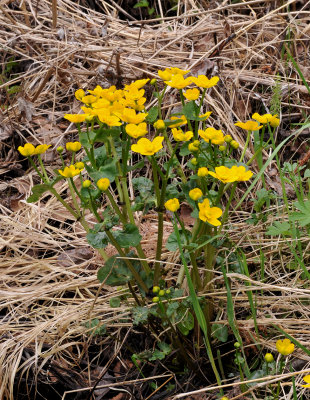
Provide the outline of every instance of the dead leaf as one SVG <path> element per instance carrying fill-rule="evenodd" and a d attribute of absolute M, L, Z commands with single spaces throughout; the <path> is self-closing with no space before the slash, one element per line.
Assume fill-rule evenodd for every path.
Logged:
<path fill-rule="evenodd" d="M 90 247 L 82 247 L 80 248 L 63 251 L 58 257 L 59 265 L 65 267 L 69 267 L 73 265 L 74 264 L 78 265 L 81 264 L 86 261 L 92 259 L 92 258 L 94 254 Z"/>
<path fill-rule="evenodd" d="M 33 116 L 35 112 L 35 109 L 33 103 L 26 99 L 22 97 L 19 97 L 17 101 L 18 107 L 21 113 L 22 118 L 28 120 L 26 121 L 31 121 Z"/>

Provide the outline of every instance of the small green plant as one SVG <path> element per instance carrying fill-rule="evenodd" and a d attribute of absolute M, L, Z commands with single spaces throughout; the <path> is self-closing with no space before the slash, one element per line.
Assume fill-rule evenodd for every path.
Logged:
<path fill-rule="evenodd" d="M 126 285 L 136 305 L 132 307 L 133 324 L 142 324 L 157 336 L 163 332 L 165 345 L 161 344 L 149 359 L 162 359 L 169 353 L 171 348 L 178 350 L 178 354 L 188 368 L 196 370 L 188 343 L 183 339 L 191 333 L 198 339 L 201 330 L 206 351 L 218 384 L 222 382 L 215 360 L 211 343 L 211 334 L 221 341 L 227 340 L 227 328 L 212 330 L 213 304 L 198 294 L 214 290 L 214 269 L 221 266 L 227 293 L 227 309 L 230 326 L 237 341 L 242 343 L 234 318 L 233 305 L 226 268 L 217 255 L 226 238 L 222 230 L 228 220 L 231 203 L 234 198 L 237 185 L 249 181 L 254 174 L 248 167 L 266 146 L 258 133 L 267 128 L 272 138 L 274 130 L 279 124 L 279 118 L 270 114 L 260 115 L 256 113 L 252 116 L 257 121 L 237 122 L 236 125 L 247 132 L 246 144 L 239 158 L 237 155 L 238 143 L 219 129 L 208 125 L 211 112 L 204 109 L 204 101 L 207 90 L 218 84 L 219 77 L 208 78 L 204 75 L 184 77 L 190 72 L 174 68 L 157 71 L 162 82 L 151 80 L 157 104 L 147 111 L 144 86 L 149 83 L 149 79 L 137 80 L 119 90 L 114 86 L 104 89 L 99 86 L 87 93 L 80 88 L 74 95 L 82 104 L 82 114 L 66 114 L 64 118 L 77 125 L 79 141 L 66 143 L 66 150 L 60 146 L 57 150 L 62 166 L 51 176 L 44 166 L 41 156 L 51 146 L 46 144 L 35 146 L 29 143 L 17 148 L 23 156 L 27 157 L 37 172 L 41 183 L 33 187 L 28 202 L 35 202 L 48 192 L 57 198 L 86 231 L 88 242 L 101 254 L 104 264 L 98 271 L 98 280 L 104 284 L 117 287 Z M 141 244 L 143 238 L 135 215 L 136 211 L 157 213 L 158 225 L 156 243 L 155 260 L 148 260 Z M 166 245 L 170 251 L 179 251 L 181 265 L 174 285 L 167 285 L 161 257 L 163 248 L 164 216 L 169 212 L 173 228 Z M 163 116 L 162 103 L 168 86 L 177 90 L 182 106 L 182 111 L 174 115 Z M 191 214 L 195 221 L 193 228 L 186 227 L 179 213 L 181 202 L 186 202 L 192 210 Z M 258 136 L 256 156 L 245 164 L 245 154 L 253 133 Z M 65 201 L 54 185 L 61 180 L 66 180 L 71 196 L 71 203 Z M 238 354 L 239 363 L 244 360 L 244 374 L 249 377 L 249 369 L 242 346 Z M 261 193 L 256 205 L 258 214 L 269 195 L 266 191 Z M 111 307 L 117 307 L 124 301 L 129 304 L 128 295 L 111 299 Z M 116 251 L 111 258 L 104 249 L 111 243 Z M 133 197 L 129 195 L 128 182 L 132 174 Z M 91 224 L 86 216 L 90 211 L 97 223 Z M 151 170 L 151 179 L 143 176 L 146 166 Z M 181 288 L 184 284 L 188 288 L 189 296 L 185 297 Z M 238 256 L 230 257 L 232 264 L 238 263 Z M 97 329 L 94 320 L 87 328 Z M 150 133 L 155 136 L 152 140 L 144 137 Z M 186 168 L 180 162 L 185 158 Z M 224 196 L 229 200 L 222 202 Z M 85 155 L 80 152 L 83 147 Z"/>

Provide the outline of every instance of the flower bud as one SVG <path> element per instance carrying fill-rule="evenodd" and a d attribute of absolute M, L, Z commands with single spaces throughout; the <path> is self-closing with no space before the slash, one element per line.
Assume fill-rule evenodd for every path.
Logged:
<path fill-rule="evenodd" d="M 239 147 L 239 143 L 237 141 L 233 140 L 230 142 L 230 144 L 234 149 L 238 149 Z"/>
<path fill-rule="evenodd" d="M 76 168 L 83 170 L 84 168 L 84 163 L 82 162 L 76 162 L 75 165 Z"/>
<path fill-rule="evenodd" d="M 203 194 L 201 190 L 202 189 L 196 188 L 193 189 L 189 191 L 189 196 L 192 200 L 196 201 L 203 196 Z"/>
<path fill-rule="evenodd" d="M 191 162 L 193 165 L 197 165 L 198 163 L 197 159 L 195 157 L 191 159 Z"/>
<path fill-rule="evenodd" d="M 193 152 L 197 152 L 199 151 L 199 147 L 195 146 L 194 143 L 189 143 L 188 148 L 189 151 L 195 153 Z"/>
<path fill-rule="evenodd" d="M 235 342 L 234 345 L 234 347 L 237 349 L 241 347 L 239 346 L 241 346 L 239 342 Z"/>
<path fill-rule="evenodd" d="M 207 176 L 209 171 L 208 172 L 208 168 L 204 167 L 200 167 L 202 168 L 199 168 L 197 174 L 199 177 L 203 177 Z"/>
<path fill-rule="evenodd" d="M 97 181 L 97 187 L 102 191 L 106 191 L 108 188 L 110 184 L 110 182 L 108 178 L 102 178 Z"/>
<path fill-rule="evenodd" d="M 91 185 L 92 184 L 90 180 L 85 180 L 82 185 L 84 189 L 85 188 L 89 188 Z"/>
<path fill-rule="evenodd" d="M 158 286 L 154 286 L 152 291 L 154 292 L 152 293 L 157 293 L 161 290 L 160 289 Z"/>
<path fill-rule="evenodd" d="M 266 362 L 269 363 L 273 362 L 274 360 L 274 358 L 272 354 L 270 353 L 266 353 L 264 357 Z"/>
<path fill-rule="evenodd" d="M 158 292 L 158 296 L 162 297 L 163 296 L 165 295 L 165 290 L 161 290 Z"/>
<path fill-rule="evenodd" d="M 229 143 L 233 140 L 231 135 L 225 135 L 224 137 L 224 141 L 227 143 Z"/>
<path fill-rule="evenodd" d="M 150 82 L 151 85 L 155 85 L 155 84 L 157 81 L 154 77 Z"/>
<path fill-rule="evenodd" d="M 169 289 L 168 290 L 167 288 L 166 293 L 168 296 L 171 292 L 171 290 Z"/>
<path fill-rule="evenodd" d="M 220 146 L 219 147 L 219 151 L 224 152 L 226 151 L 226 146 L 222 145 Z"/>
<path fill-rule="evenodd" d="M 152 302 L 154 303 L 158 303 L 159 301 L 159 297 L 155 296 L 157 297 L 153 297 Z"/>
<path fill-rule="evenodd" d="M 155 129 L 160 130 L 164 130 L 165 128 L 165 124 L 163 120 L 160 119 L 156 121 L 153 125 Z"/>
<path fill-rule="evenodd" d="M 65 149 L 61 146 L 60 146 L 58 147 L 57 148 L 57 152 L 61 154 L 64 150 Z"/>

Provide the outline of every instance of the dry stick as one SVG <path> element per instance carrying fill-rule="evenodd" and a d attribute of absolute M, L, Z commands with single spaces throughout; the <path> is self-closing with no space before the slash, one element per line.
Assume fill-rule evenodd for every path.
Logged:
<path fill-rule="evenodd" d="M 54 71 L 54 67 L 51 67 L 47 72 L 45 77 L 42 82 L 37 91 L 33 97 L 31 101 L 33 102 L 37 99 L 41 92 L 45 87 L 46 84 L 50 78 Z"/>
<path fill-rule="evenodd" d="M 239 37 L 250 29 L 258 23 L 263 21 L 283 8 L 284 8 L 291 4 L 296 2 L 298 0 L 290 0 L 285 4 L 272 11 L 260 18 L 256 20 L 244 28 L 240 28 L 235 34 L 234 39 Z M 217 47 L 223 45 L 221 44 L 227 40 L 228 39 L 225 39 L 219 43 L 209 50 L 209 53 L 204 55 L 202 56 L 191 65 L 191 69 L 192 68 L 202 61 L 205 57 L 209 57 L 209 55 L 208 54 L 212 54 L 217 48 Z M 213 13 L 216 10 L 212 10 Z M 240 6 L 239 2 L 237 5 Z"/>
<path fill-rule="evenodd" d="M 171 17 L 167 17 L 152 19 L 147 20 L 148 23 L 166 21 L 173 21 L 187 18 L 200 16 L 203 15 L 210 14 L 228 9 L 239 7 L 239 9 L 242 5 L 246 6 L 249 5 L 253 5 L 262 3 L 262 0 L 251 0 L 253 1 L 249 1 L 246 3 L 237 3 L 224 6 L 209 10 L 202 11 L 193 13 L 183 14 L 179 16 Z M 129 25 L 131 25 L 144 23 L 147 22 L 142 20 L 138 20 L 134 22 L 129 22 Z M 274 2 L 274 0 L 263 0 L 266 2 Z"/>
<path fill-rule="evenodd" d="M 242 384 L 249 384 L 257 382 L 267 381 L 265 385 L 272 383 L 280 381 L 282 379 L 289 378 L 293 376 L 297 376 L 303 374 L 310 373 L 310 369 L 306 369 L 308 370 L 299 371 L 291 373 L 284 374 L 272 376 L 273 375 L 266 376 L 262 378 L 252 379 L 254 380 L 248 380 L 241 382 L 234 382 L 229 384 L 225 384 L 220 386 L 213 386 L 185 393 L 180 394 L 175 396 L 172 400 L 180 399 L 181 398 L 187 396 L 203 393 L 222 388 L 232 387 L 239 386 Z"/>
<path fill-rule="evenodd" d="M 53 21 L 52 23 L 53 29 L 56 29 L 57 25 L 57 0 L 52 0 L 52 17 Z"/>

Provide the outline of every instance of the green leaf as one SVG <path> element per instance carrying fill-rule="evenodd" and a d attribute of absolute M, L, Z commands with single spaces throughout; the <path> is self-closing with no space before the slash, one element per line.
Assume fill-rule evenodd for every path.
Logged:
<path fill-rule="evenodd" d="M 108 140 L 108 136 L 119 136 L 121 132 L 121 131 L 119 127 L 114 127 L 116 128 L 111 128 L 100 130 L 97 132 L 96 133 L 93 142 L 96 143 L 104 143 Z"/>
<path fill-rule="evenodd" d="M 182 156 L 186 156 L 192 153 L 188 150 L 188 142 L 185 142 L 181 147 L 179 153 Z"/>
<path fill-rule="evenodd" d="M 148 114 L 146 118 L 145 119 L 146 122 L 150 123 L 154 123 L 156 120 L 158 116 L 158 108 L 159 107 L 156 106 L 152 107 L 149 111 L 148 109 Z"/>
<path fill-rule="evenodd" d="M 177 316 L 180 318 L 180 322 L 177 325 L 178 329 L 180 330 L 182 334 L 186 336 L 194 327 L 194 318 L 191 312 L 187 309 L 184 314 L 184 311 L 180 314 Z"/>
<path fill-rule="evenodd" d="M 228 329 L 226 325 L 218 324 L 213 324 L 211 329 L 212 333 L 212 335 L 220 341 L 224 343 L 227 342 L 228 336 Z"/>
<path fill-rule="evenodd" d="M 106 324 L 100 325 L 100 321 L 96 318 L 94 320 L 93 318 L 89 324 L 88 320 L 85 324 L 86 329 L 91 329 L 88 331 L 88 334 L 95 335 L 104 335 L 106 332 Z M 89 328 L 94 328 L 92 329 Z"/>
<path fill-rule="evenodd" d="M 177 237 L 174 231 L 169 236 L 166 244 L 166 248 L 170 251 L 174 252 L 175 251 L 179 248 L 178 243 Z M 183 246 L 187 243 L 186 241 L 186 237 L 182 230 L 183 229 L 179 229 L 179 233 L 181 241 L 182 246 Z M 190 237 L 190 231 L 186 230 L 188 237 Z"/>
<path fill-rule="evenodd" d="M 101 249 L 106 247 L 108 244 L 109 243 L 108 238 L 105 232 L 97 232 L 93 229 L 92 228 L 86 236 L 88 243 L 93 247 L 97 249 Z"/>
<path fill-rule="evenodd" d="M 292 235 L 290 231 L 290 226 L 289 222 L 282 222 L 276 221 L 271 227 L 270 225 L 267 231 L 266 230 L 266 235 L 277 236 L 279 235 L 290 236 Z"/>
<path fill-rule="evenodd" d="M 117 256 L 112 256 L 106 261 L 105 265 L 98 270 L 97 275 L 98 280 L 101 282 L 105 281 L 106 284 L 112 286 L 118 286 L 125 285 L 128 281 L 132 280 L 132 275 L 130 271 L 123 260 L 117 258 Z"/>
<path fill-rule="evenodd" d="M 28 203 L 33 203 L 39 200 L 42 195 L 51 188 L 51 185 L 47 184 L 39 184 L 32 187 L 32 194 L 28 197 L 27 202 Z"/>
<path fill-rule="evenodd" d="M 117 161 L 112 159 L 109 159 L 102 167 L 101 165 L 98 171 L 95 171 L 88 173 L 95 182 L 102 178 L 107 178 L 112 182 L 114 181 L 116 176 L 118 176 L 117 166 L 116 165 Z"/>
<path fill-rule="evenodd" d="M 187 119 L 190 120 L 200 120 L 200 119 L 196 117 L 196 111 L 195 102 L 193 101 L 189 101 L 183 108 L 183 112 Z"/>
<path fill-rule="evenodd" d="M 92 145 L 90 142 L 94 140 L 96 133 L 92 131 L 90 131 L 89 134 L 89 139 L 86 132 L 81 132 L 79 135 L 79 140 L 84 148 L 89 149 L 93 146 Z M 90 141 L 89 140 L 90 138 Z"/>
<path fill-rule="evenodd" d="M 110 302 L 110 307 L 114 308 L 118 308 L 120 305 L 121 301 L 120 297 L 114 297 L 110 299 L 109 304 Z"/>
<path fill-rule="evenodd" d="M 295 207 L 301 211 L 299 212 L 293 212 L 290 216 L 290 220 L 294 221 L 298 221 L 298 222 L 302 228 L 310 224 L 310 200 L 306 200 L 308 201 L 301 202 L 301 201 L 294 203 Z"/>
<path fill-rule="evenodd" d="M 149 315 L 149 310 L 147 307 L 143 307 L 137 306 L 139 307 L 135 307 L 132 312 L 133 319 L 133 323 L 134 325 L 145 324 L 147 323 Z"/>
<path fill-rule="evenodd" d="M 115 239 L 121 247 L 127 248 L 132 247 L 136 247 L 140 242 L 142 238 L 142 237 L 139 232 L 139 229 L 133 224 L 126 224 L 123 231 L 113 231 L 112 233 Z"/>
<path fill-rule="evenodd" d="M 147 178 L 140 176 L 142 177 L 133 178 L 132 180 L 133 188 L 139 192 L 142 198 L 146 197 L 146 195 L 148 195 L 151 193 L 153 193 L 154 185 L 153 181 Z"/>
<path fill-rule="evenodd" d="M 179 306 L 179 303 L 175 301 L 170 303 L 169 302 L 166 312 L 168 317 L 171 318 L 176 312 Z"/>

